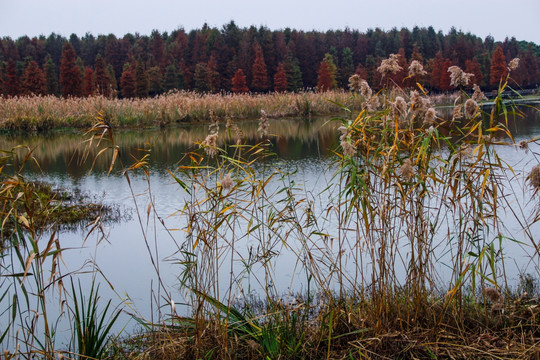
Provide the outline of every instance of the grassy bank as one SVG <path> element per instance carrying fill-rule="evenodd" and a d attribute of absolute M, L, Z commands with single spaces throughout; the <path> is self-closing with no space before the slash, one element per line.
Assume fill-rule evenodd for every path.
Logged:
<path fill-rule="evenodd" d="M 338 91 L 321 93 L 278 93 L 255 95 L 203 95 L 191 92 L 177 92 L 146 99 L 110 99 L 102 97 L 74 98 L 63 99 L 52 96 L 32 97 L 0 98 L 0 129 L 11 130 L 40 130 L 64 127 L 89 128 L 100 113 L 109 124 L 116 127 L 142 127 L 163 126 L 179 122 L 208 121 L 211 111 L 220 118 L 229 117 L 235 119 L 256 119 L 263 108 L 270 117 L 284 117 L 291 116 L 308 117 L 314 115 L 335 114 L 341 109 L 332 102 L 349 105 L 353 100 L 350 92 Z"/>
<path fill-rule="evenodd" d="M 41 239 L 32 220 L 14 217 L 17 232 L 11 248 L 15 256 L 2 258 L 0 300 L 10 321 L 0 329 L 0 344 L 11 344 L 4 357 L 158 359 L 534 359 L 540 357 L 540 307 L 538 286 L 540 251 L 537 234 L 540 217 L 540 174 L 538 137 L 515 143 L 507 123 L 508 115 L 519 112 L 501 97 L 508 83 L 502 83 L 493 106 L 484 114 L 480 103 L 484 96 L 478 87 L 472 96 L 463 91 L 455 98 L 451 118 L 442 118 L 422 88 L 408 93 L 390 84 L 376 95 L 364 81 L 346 97 L 343 119 L 335 119 L 335 137 L 340 139 L 333 166 L 328 171 L 328 182 L 320 192 L 297 185 L 289 172 L 272 159 L 271 120 L 261 111 L 256 144 L 248 144 L 244 133 L 234 123 L 215 116 L 206 136 L 195 151 L 180 156 L 171 178 L 186 196 L 173 217 L 179 221 L 175 229 L 166 228 L 150 183 L 149 153 L 119 165 L 131 190 L 143 241 L 157 276 L 157 289 L 147 289 L 160 315 L 147 320 L 129 310 L 144 328 L 142 334 L 107 340 L 118 313 L 92 291 L 87 299 L 80 288 L 62 286 L 68 275 L 60 270 L 62 247 L 55 237 Z M 121 162 L 113 125 L 106 115 L 93 125 L 85 144 L 100 144 L 96 157 L 108 155 L 111 163 Z M 74 340 L 68 349 L 55 344 L 55 319 L 48 313 L 46 299 L 60 297 Z M 177 268 L 178 282 L 173 290 L 162 281 L 158 240 L 174 243 L 175 253 L 165 255 Z M 522 170 L 514 169 L 496 153 L 501 146 L 532 153 L 535 163 Z M 519 282 L 509 280 L 507 252 L 515 244 L 525 251 L 527 264 Z M 137 195 L 130 186 L 133 173 L 146 178 L 149 191 Z M 459 88 L 467 85 L 467 75 L 453 68 L 452 80 Z M 277 273 L 282 267 L 290 271 L 289 287 Z M 19 294 L 36 293 L 37 306 Z M 43 266 L 49 257 L 55 265 L 54 272 Z M 39 337 L 34 335 L 37 323 L 45 329 Z M 511 221 L 519 226 L 519 233 L 506 225 Z"/>

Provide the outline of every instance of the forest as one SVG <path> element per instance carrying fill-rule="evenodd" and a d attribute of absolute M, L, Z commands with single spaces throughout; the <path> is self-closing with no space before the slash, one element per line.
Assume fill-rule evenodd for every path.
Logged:
<path fill-rule="evenodd" d="M 46 95 L 81 97 L 99 95 L 114 98 L 142 98 L 155 96 L 175 89 L 195 91 L 201 93 L 258 93 L 347 88 L 349 76 L 356 73 L 377 89 L 383 86 L 380 75 L 376 70 L 382 60 L 392 54 L 398 54 L 400 66 L 405 69 L 414 60 L 421 62 L 427 71 L 423 82 L 431 92 L 444 92 L 453 90 L 447 69 L 454 64 L 474 75 L 473 82 L 485 89 L 495 89 L 507 71 L 506 63 L 516 57 L 520 57 L 522 66 L 512 74 L 511 86 L 519 88 L 536 88 L 540 82 L 540 45 L 507 37 L 503 42 L 497 42 L 490 35 L 483 40 L 476 36 L 453 28 L 446 34 L 431 27 L 384 31 L 378 28 L 364 33 L 356 30 L 300 31 L 291 29 L 271 30 L 265 27 L 240 28 L 232 21 L 220 29 L 204 24 L 201 29 L 186 31 L 181 28 L 170 33 L 154 30 L 150 35 L 126 34 L 121 39 L 112 34 L 95 36 L 89 33 L 80 38 L 75 33 L 68 38 L 53 33 L 47 36 L 11 38 L 3 36 L 0 40 L 0 92 L 3 96 Z M 418 79 L 408 78 L 405 70 L 392 76 L 392 81 L 403 87 L 413 86 Z"/>

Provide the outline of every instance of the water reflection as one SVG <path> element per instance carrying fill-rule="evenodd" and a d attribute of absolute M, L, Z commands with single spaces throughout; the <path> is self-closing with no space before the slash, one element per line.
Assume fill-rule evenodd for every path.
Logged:
<path fill-rule="evenodd" d="M 108 171 L 112 158 L 112 151 L 107 151 L 96 157 L 100 150 L 111 145 L 104 139 L 98 147 L 96 141 L 91 145 L 86 141 L 90 136 L 80 132 L 65 131 L 42 134 L 18 135 L 6 135 L 0 137 L 0 149 L 10 149 L 18 145 L 25 145 L 32 149 L 41 169 L 49 174 L 74 179 L 80 179 L 87 175 L 94 163 L 93 172 L 102 173 Z M 202 141 L 208 133 L 208 126 L 203 124 L 186 127 L 174 127 L 163 129 L 125 130 L 114 133 L 115 142 L 120 148 L 120 160 L 116 166 L 116 170 L 133 163 L 135 158 L 140 158 L 149 151 L 150 168 L 157 171 L 174 168 L 185 153 L 197 149 L 196 143 Z M 293 119 L 270 120 L 271 141 L 273 145 L 273 150 L 280 159 L 293 160 L 316 158 L 326 158 L 337 145 L 337 137 L 336 129 L 340 124 L 330 118 L 321 118 L 313 120 Z M 508 127 L 516 138 L 540 133 L 540 113 L 533 107 L 523 107 L 519 115 L 509 115 Z M 253 144 L 260 140 L 257 131 L 258 125 L 256 121 L 238 123 L 241 128 L 246 143 Z M 217 145 L 222 146 L 225 140 L 234 143 L 236 135 L 222 123 Z M 446 109 L 438 109 L 439 115 L 443 117 L 451 116 Z M 31 166 L 31 172 L 39 171 L 37 166 Z M 23 155 L 25 151 L 19 150 L 19 154 Z"/>
<path fill-rule="evenodd" d="M 119 162 L 113 172 L 107 176 L 112 155 L 109 150 L 96 157 L 100 150 L 111 145 L 103 141 L 100 146 L 87 147 L 84 133 L 66 132 L 24 136 L 0 136 L 0 148 L 7 149 L 22 144 L 34 149 L 34 154 L 41 167 L 31 166 L 27 169 L 32 176 L 65 187 L 77 187 L 84 191 L 99 194 L 104 193 L 104 201 L 132 206 L 136 203 L 143 214 L 151 201 L 155 206 L 156 214 L 152 214 L 141 224 L 136 219 L 107 227 L 109 241 L 99 243 L 97 239 L 89 238 L 82 248 L 78 248 L 85 236 L 79 232 L 62 234 L 63 244 L 69 244 L 71 249 L 64 254 L 67 268 L 72 269 L 81 269 L 88 259 L 94 259 L 95 263 L 121 293 L 128 293 L 136 308 L 144 315 L 150 317 L 150 288 L 158 283 L 149 252 L 160 261 L 161 278 L 176 299 L 177 295 L 179 264 L 165 262 L 179 249 L 177 244 L 185 241 L 185 233 L 177 230 L 185 226 L 178 216 L 173 215 L 187 201 L 185 193 L 165 171 L 174 169 L 187 151 L 197 150 L 196 142 L 202 141 L 208 133 L 208 126 L 202 124 L 188 127 L 120 131 L 115 134 L 115 145 L 120 146 L 121 162 L 127 166 L 146 154 L 150 154 L 150 186 L 145 177 L 140 174 L 131 176 L 131 189 L 121 174 L 122 167 Z M 331 195 L 326 190 L 332 183 L 331 152 L 338 144 L 337 122 L 332 122 L 328 117 L 309 121 L 294 119 L 270 120 L 271 143 L 279 161 L 276 165 L 282 170 L 296 173 L 290 179 L 314 205 L 314 212 L 322 213 L 327 206 Z M 289 288 L 301 291 L 304 279 L 295 266 L 298 259 L 287 257 L 286 252 L 276 268 L 277 292 L 285 292 Z M 531 108 L 523 108 L 524 117 L 510 116 L 509 127 L 515 136 L 515 141 L 540 135 L 540 117 L 538 112 Z M 533 150 L 527 156 L 512 147 L 505 147 L 500 154 L 518 171 L 525 173 L 537 161 L 533 156 Z M 241 122 L 241 126 L 247 142 L 252 143 L 259 141 L 256 122 Z M 506 254 L 509 263 L 523 264 L 523 251 L 511 251 Z M 325 218 L 329 214 L 323 214 L 319 220 L 331 230 L 335 219 Z M 516 235 L 520 232 L 519 224 L 506 223 Z M 227 134 L 225 124 L 221 124 L 220 134 Z M 114 298 L 114 293 L 104 293 L 104 298 Z M 148 233 L 151 243 L 151 251 L 146 245 Z M 269 184 L 270 192 L 277 185 Z M 88 150 L 86 162 L 82 160 Z M 236 139 L 233 133 L 231 144 Z M 95 158 L 95 167 L 90 171 Z M 245 252 L 250 244 L 245 244 Z"/>
<path fill-rule="evenodd" d="M 101 149 L 112 145 L 104 138 L 98 147 L 96 140 L 91 144 L 87 141 L 91 136 L 80 132 L 54 132 L 56 133 L 21 135 L 8 135 L 0 137 L 0 149 L 11 149 L 18 145 L 24 145 L 32 149 L 42 171 L 62 177 L 67 176 L 73 179 L 80 179 L 88 174 L 94 164 L 92 172 L 102 173 L 108 171 L 112 158 L 112 151 L 107 151 L 97 156 Z M 163 129 L 125 130 L 114 133 L 115 144 L 120 147 L 120 160 L 117 164 L 116 170 L 133 163 L 135 158 L 140 158 L 149 151 L 151 168 L 159 171 L 173 168 L 185 153 L 197 149 L 196 143 L 202 141 L 208 133 L 208 126 L 202 124 L 186 127 L 174 127 Z M 335 130 L 338 125 L 329 118 L 321 118 L 314 120 L 285 119 L 271 120 L 271 133 L 270 140 L 274 146 L 272 150 L 281 159 L 294 160 L 312 158 L 327 157 L 330 151 L 336 144 L 337 137 Z M 241 122 L 241 127 L 245 142 L 253 144 L 260 140 L 257 132 L 258 122 Z M 234 144 L 235 134 L 225 128 L 225 124 L 221 124 L 220 135 L 217 145 L 221 146 L 228 139 Z M 30 164 L 32 172 L 39 171 L 37 166 Z M 23 150 L 18 150 L 20 160 L 25 153 Z"/>

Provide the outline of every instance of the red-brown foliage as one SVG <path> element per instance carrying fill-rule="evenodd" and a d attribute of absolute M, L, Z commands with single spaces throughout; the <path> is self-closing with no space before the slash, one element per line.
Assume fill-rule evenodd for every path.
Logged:
<path fill-rule="evenodd" d="M 326 61 L 322 61 L 317 72 L 318 73 L 318 77 L 317 90 L 320 92 L 329 91 L 332 87 L 332 73 L 329 65 Z"/>
<path fill-rule="evenodd" d="M 85 69 L 83 85 L 83 95 L 85 96 L 89 96 L 94 95 L 96 90 L 94 78 L 94 72 L 92 68 L 88 66 Z"/>
<path fill-rule="evenodd" d="M 447 91 L 454 88 L 454 87 L 450 85 L 451 80 L 450 75 L 450 74 L 447 69 L 453 65 L 450 59 L 445 59 L 441 69 L 439 88 L 443 91 Z"/>
<path fill-rule="evenodd" d="M 246 83 L 246 78 L 242 69 L 238 69 L 235 74 L 232 80 L 232 91 L 235 93 L 247 93 L 249 90 Z"/>
<path fill-rule="evenodd" d="M 22 95 L 42 95 L 46 94 L 46 82 L 45 77 L 42 70 L 38 66 L 37 62 L 32 60 L 28 64 L 26 68 L 23 76 L 22 85 Z"/>
<path fill-rule="evenodd" d="M 6 69 L 6 73 L 4 87 L 4 91 L 6 95 L 11 96 L 15 96 L 19 95 L 20 91 L 20 86 L 18 76 L 17 77 L 16 65 L 14 61 L 10 60 L 7 65 Z"/>
<path fill-rule="evenodd" d="M 283 63 L 280 63 L 277 68 L 276 72 L 274 76 L 274 91 L 279 92 L 284 92 L 287 90 L 288 86 L 287 79 L 284 66 Z"/>
<path fill-rule="evenodd" d="M 95 86 L 97 93 L 103 95 L 107 97 L 110 96 L 111 90 L 111 84 L 107 70 L 106 64 L 102 57 L 98 54 L 96 58 L 95 65 L 95 72 L 94 76 L 95 80 Z"/>
<path fill-rule="evenodd" d="M 431 62 L 430 84 L 433 89 L 440 89 L 441 82 L 441 78 L 448 68 L 444 69 L 445 63 L 444 59 L 441 52 L 439 50 Z M 448 79 L 449 82 L 449 76 Z"/>
<path fill-rule="evenodd" d="M 492 56 L 490 72 L 490 80 L 489 85 L 498 85 L 501 80 L 507 75 L 507 68 L 505 56 L 502 47 L 498 46 L 495 50 Z"/>
<path fill-rule="evenodd" d="M 483 82 L 483 74 L 482 74 L 480 65 L 476 59 L 472 59 L 474 60 L 466 60 L 465 67 L 465 72 L 467 73 L 471 73 L 474 75 L 471 82 L 470 81 L 469 85 L 476 84 L 480 86 L 482 86 Z"/>
<path fill-rule="evenodd" d="M 264 91 L 268 89 L 268 80 L 267 69 L 262 50 L 260 46 L 257 43 L 254 48 L 255 54 L 255 59 L 253 63 L 252 70 L 252 77 L 251 86 L 252 90 L 259 92 Z"/>
<path fill-rule="evenodd" d="M 126 66 L 122 74 L 120 81 L 120 86 L 121 94 L 123 98 L 134 98 L 135 96 L 135 80 L 134 73 L 131 66 Z"/>
<path fill-rule="evenodd" d="M 82 75 L 80 71 L 75 62 L 76 60 L 76 54 L 71 44 L 68 42 L 63 46 L 60 69 L 60 83 L 63 96 L 82 96 L 82 81 L 83 83 Z"/>

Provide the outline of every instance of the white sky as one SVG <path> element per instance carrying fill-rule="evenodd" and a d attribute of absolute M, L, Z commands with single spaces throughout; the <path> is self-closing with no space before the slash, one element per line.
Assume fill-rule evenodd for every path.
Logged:
<path fill-rule="evenodd" d="M 497 41 L 503 41 L 505 37 L 515 36 L 517 40 L 526 40 L 540 44 L 540 0 L 453 0 L 449 1 L 427 0 L 277 0 L 177 0 L 128 0 L 0 0 L 0 37 L 9 36 L 15 39 L 23 35 L 33 36 L 48 35 L 53 32 L 68 37 L 72 32 L 82 37 L 87 31 L 95 35 L 113 33 L 120 37 L 129 32 L 149 35 L 153 29 L 169 32 L 181 27 L 187 30 L 201 28 L 204 23 L 220 28 L 233 19 L 239 27 L 264 25 L 273 30 L 288 28 L 302 30 L 356 29 L 364 32 L 369 28 L 379 27 L 385 30 L 404 27 L 411 29 L 416 25 L 422 27 L 433 26 L 436 31 L 441 30 L 446 34 L 452 26 L 464 32 L 470 32 L 484 39 L 489 34 Z"/>

